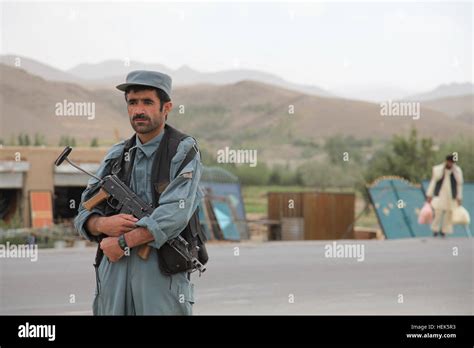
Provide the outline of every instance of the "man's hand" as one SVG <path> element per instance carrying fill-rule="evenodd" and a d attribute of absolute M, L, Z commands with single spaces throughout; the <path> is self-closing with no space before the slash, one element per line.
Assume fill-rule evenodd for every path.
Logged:
<path fill-rule="evenodd" d="M 427 197 L 427 200 L 425 200 L 429 203 L 431 203 L 432 199 L 432 197 Z"/>
<path fill-rule="evenodd" d="M 100 247 L 103 251 L 105 256 L 107 256 L 110 262 L 117 262 L 120 258 L 124 256 L 124 250 L 121 249 L 119 244 L 118 241 L 118 237 L 108 237 L 101 240 Z"/>
<path fill-rule="evenodd" d="M 120 214 L 107 217 L 99 217 L 96 223 L 96 228 L 98 232 L 105 234 L 111 237 L 117 237 L 132 230 L 136 228 L 135 223 L 139 220 L 132 215 L 126 214 Z"/>
<path fill-rule="evenodd" d="M 462 204 L 462 199 L 460 198 L 456 198 L 456 200 L 459 206 L 463 205 Z"/>

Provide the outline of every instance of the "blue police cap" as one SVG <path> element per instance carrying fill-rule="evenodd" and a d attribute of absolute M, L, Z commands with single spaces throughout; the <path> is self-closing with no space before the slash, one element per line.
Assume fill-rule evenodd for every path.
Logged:
<path fill-rule="evenodd" d="M 153 71 L 141 70 L 137 70 L 129 73 L 126 78 L 126 82 L 122 84 L 116 86 L 116 88 L 122 91 L 126 91 L 127 87 L 134 85 L 138 85 L 147 86 L 158 88 L 162 90 L 167 93 L 170 98 L 171 96 L 172 80 L 170 76 L 166 74 L 158 72 Z"/>

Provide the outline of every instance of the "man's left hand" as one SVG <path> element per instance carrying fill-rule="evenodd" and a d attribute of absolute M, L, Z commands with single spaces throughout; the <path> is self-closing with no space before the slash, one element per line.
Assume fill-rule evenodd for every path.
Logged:
<path fill-rule="evenodd" d="M 100 247 L 103 251 L 105 256 L 107 256 L 110 262 L 117 262 L 120 258 L 124 256 L 124 252 L 120 247 L 120 246 L 118 242 L 118 237 L 108 237 L 101 240 Z"/>
<path fill-rule="evenodd" d="M 462 203 L 462 199 L 458 198 L 456 200 L 459 206 L 460 205 L 461 207 Z"/>

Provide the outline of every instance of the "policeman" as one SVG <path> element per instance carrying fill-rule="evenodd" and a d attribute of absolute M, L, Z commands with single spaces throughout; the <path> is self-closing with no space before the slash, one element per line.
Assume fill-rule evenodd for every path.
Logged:
<path fill-rule="evenodd" d="M 98 191 L 98 181 L 92 177 L 83 193 L 78 215 L 74 221 L 76 229 L 87 239 L 93 241 L 100 241 L 98 236 L 106 235 L 99 244 L 105 256 L 98 265 L 96 290 L 93 306 L 93 315 L 191 315 L 194 301 L 194 287 L 187 272 L 182 272 L 169 275 L 160 270 L 157 250 L 169 240 L 177 237 L 187 225 L 203 195 L 199 187 L 202 167 L 196 142 L 192 137 L 184 136 L 177 143 L 176 152 L 169 163 L 169 183 L 159 190 L 159 199 L 152 214 L 139 220 L 129 214 L 106 214 L 103 208 L 96 207 L 91 211 L 86 210 L 81 204 Z M 128 141 L 123 141 L 113 146 L 105 156 L 96 174 L 101 178 L 111 173 L 119 158 L 127 156 L 132 164 L 128 183 L 131 189 L 144 201 L 152 205 L 157 193 L 152 190 L 158 190 L 153 183 L 155 156 L 162 141 L 168 147 L 169 136 L 181 133 L 165 123 L 173 105 L 170 98 L 172 81 L 170 76 L 159 72 L 149 71 L 133 71 L 127 75 L 126 82 L 117 86 L 119 90 L 124 91 L 130 122 L 136 134 Z M 152 248 L 147 259 L 143 259 L 137 254 L 144 244 Z M 196 152 L 190 161 L 181 169 L 183 163 L 192 150 Z M 125 148 L 131 141 L 133 145 L 124 153 Z"/>

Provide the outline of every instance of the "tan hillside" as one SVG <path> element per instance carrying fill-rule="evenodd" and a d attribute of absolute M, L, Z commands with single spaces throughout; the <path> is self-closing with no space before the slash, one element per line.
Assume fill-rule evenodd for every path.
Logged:
<path fill-rule="evenodd" d="M 211 150 L 226 146 L 256 147 L 260 150 L 259 156 L 266 158 L 278 157 L 284 159 L 296 159 L 301 151 L 295 145 L 298 141 L 321 142 L 325 137 L 337 134 L 352 135 L 357 138 L 371 138 L 386 139 L 395 134 L 406 134 L 411 126 L 415 126 L 423 136 L 430 136 L 445 140 L 462 134 L 471 135 L 474 127 L 461 121 L 449 119 L 445 114 L 422 107 L 420 120 L 414 120 L 409 117 L 385 117 L 380 115 L 380 105 L 371 103 L 337 98 L 327 98 L 308 95 L 257 82 L 245 81 L 223 86 L 201 85 L 177 88 L 173 93 L 174 110 L 168 122 L 196 137 Z M 107 90 L 89 90 L 72 83 L 48 81 L 19 69 L 0 65 L 1 128 L 0 138 L 7 142 L 22 131 L 32 135 L 36 132 L 44 134 L 51 145 L 56 145 L 62 135 L 74 136 L 80 144 L 88 145 L 93 137 L 98 137 L 103 145 L 116 142 L 116 134 L 123 138 L 133 134 L 127 117 L 123 95 L 112 86 Z M 62 103 L 65 99 L 72 102 L 96 102 L 95 119 L 89 120 L 85 117 L 55 116 L 56 103 Z M 289 105 L 294 105 L 294 114 L 289 114 Z M 184 115 L 178 112 L 184 108 Z"/>
<path fill-rule="evenodd" d="M 84 140 L 87 144 L 95 136 L 103 139 L 114 140 L 114 128 L 117 128 L 121 136 L 129 133 L 126 111 L 120 112 L 112 107 L 107 96 L 90 91 L 73 83 L 47 81 L 39 77 L 27 73 L 23 70 L 0 65 L 0 87 L 2 123 L 0 138 L 8 142 L 12 135 L 16 135 L 24 131 L 32 136 L 36 133 L 44 134 L 50 144 L 56 144 L 62 135 L 74 136 L 78 140 Z M 56 116 L 56 103 L 63 103 L 64 99 L 71 102 L 95 102 L 95 118 L 90 120 L 86 117 L 80 116 Z M 120 94 L 117 90 L 117 98 L 120 98 Z"/>
<path fill-rule="evenodd" d="M 421 103 L 428 108 L 444 113 L 452 117 L 468 119 L 469 114 L 472 122 L 474 115 L 474 94 L 459 96 L 442 98 L 423 102 Z"/>

